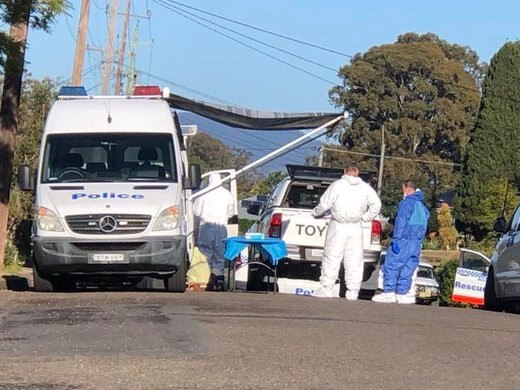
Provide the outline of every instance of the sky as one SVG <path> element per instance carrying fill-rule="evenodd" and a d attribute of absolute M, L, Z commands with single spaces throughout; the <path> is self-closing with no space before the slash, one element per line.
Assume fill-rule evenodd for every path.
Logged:
<path fill-rule="evenodd" d="M 349 0 L 264 0 L 260 1 L 230 0 L 161 0 L 133 0 L 133 18 L 130 28 L 131 36 L 138 29 L 135 60 L 139 83 L 168 86 L 173 93 L 201 100 L 232 103 L 240 106 L 263 111 L 320 112 L 338 111 L 328 101 L 328 92 L 335 83 L 341 83 L 336 70 L 351 59 L 347 56 L 366 51 L 373 46 L 394 42 L 400 34 L 408 32 L 424 33 L 433 32 L 449 42 L 471 47 L 487 63 L 505 42 L 520 39 L 520 1 L 446 0 L 427 1 L 407 0 L 380 1 L 374 0 L 355 1 Z M 71 0 L 73 8 L 58 18 L 50 33 L 33 30 L 29 32 L 26 68 L 33 78 L 50 77 L 68 85 L 71 77 L 80 0 Z M 110 0 L 91 0 L 88 44 L 91 49 L 85 55 L 83 83 L 90 94 L 99 94 L 102 75 L 102 49 L 106 46 L 108 17 L 105 10 Z M 183 4 L 236 21 L 343 53 L 339 55 L 299 44 L 250 29 L 178 5 Z M 273 59 L 206 28 L 162 6 L 166 4 L 188 11 L 197 16 L 185 15 L 277 58 Z M 280 52 L 199 19 L 200 17 L 322 65 L 318 66 Z M 119 0 L 120 12 L 124 11 L 125 0 Z M 122 26 L 122 15 L 117 25 L 119 34 Z"/>

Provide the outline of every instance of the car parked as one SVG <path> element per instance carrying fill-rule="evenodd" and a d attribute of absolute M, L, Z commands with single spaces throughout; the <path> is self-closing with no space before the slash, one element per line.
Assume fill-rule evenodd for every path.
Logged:
<path fill-rule="evenodd" d="M 416 303 L 430 305 L 438 300 L 439 296 L 439 285 L 432 265 L 421 259 L 419 265 L 413 277 L 412 282 L 411 290 L 415 291 Z M 377 292 L 381 292 L 383 289 L 383 276 L 381 269 L 384 263 L 386 256 L 386 251 L 381 252 L 379 265 L 378 286 Z"/>
<path fill-rule="evenodd" d="M 520 304 L 520 205 L 518 205 L 512 217 L 508 223 L 503 217 L 498 218 L 495 223 L 495 230 L 500 236 L 490 260 L 491 262 L 487 271 L 488 274 L 484 292 L 484 304 L 487 309 L 500 311 L 504 309 L 508 306 Z"/>
<path fill-rule="evenodd" d="M 433 267 L 431 264 L 425 261 L 421 261 L 416 272 L 415 282 L 416 294 L 416 303 L 418 303 L 430 305 L 438 300 L 439 296 L 439 284 L 436 278 Z"/>

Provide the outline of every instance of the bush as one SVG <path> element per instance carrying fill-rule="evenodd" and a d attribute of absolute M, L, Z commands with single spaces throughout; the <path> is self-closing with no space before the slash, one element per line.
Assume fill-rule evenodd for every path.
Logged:
<path fill-rule="evenodd" d="M 15 244 L 10 240 L 12 239 L 7 239 L 6 244 L 5 251 L 4 264 L 7 270 L 15 272 L 20 270 L 23 263 L 18 250 Z"/>
<path fill-rule="evenodd" d="M 495 233 L 490 233 L 480 241 L 469 240 L 464 243 L 466 248 L 480 252 L 486 256 L 491 257 L 497 242 L 497 237 Z"/>
<path fill-rule="evenodd" d="M 239 234 L 243 234 L 242 235 L 255 223 L 255 220 L 247 219 L 240 219 L 238 220 L 239 226 Z"/>
<path fill-rule="evenodd" d="M 442 248 L 442 243 L 439 237 L 432 237 L 434 238 L 424 240 L 422 248 L 428 250 L 441 250 Z"/>
<path fill-rule="evenodd" d="M 440 289 L 439 304 L 442 306 L 450 306 L 457 305 L 451 299 L 453 291 L 454 284 L 457 266 L 458 266 L 458 262 L 454 260 L 451 260 L 444 263 L 439 269 L 438 273 Z"/>

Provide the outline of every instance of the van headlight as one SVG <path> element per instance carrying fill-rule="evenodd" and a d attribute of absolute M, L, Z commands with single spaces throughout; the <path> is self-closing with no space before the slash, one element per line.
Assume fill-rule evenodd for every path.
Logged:
<path fill-rule="evenodd" d="M 64 230 L 56 214 L 51 210 L 47 208 L 43 207 L 37 207 L 35 213 L 35 219 L 39 230 L 46 231 L 61 232 Z"/>
<path fill-rule="evenodd" d="M 162 211 L 157 219 L 153 228 L 153 231 L 172 230 L 178 227 L 179 221 L 180 210 L 178 206 L 172 206 Z"/>

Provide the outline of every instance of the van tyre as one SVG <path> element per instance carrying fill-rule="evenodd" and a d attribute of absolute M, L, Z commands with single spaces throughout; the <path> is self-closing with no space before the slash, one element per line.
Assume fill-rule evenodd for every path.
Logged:
<path fill-rule="evenodd" d="M 186 289 L 187 260 L 186 256 L 181 262 L 178 267 L 177 272 L 170 277 L 164 279 L 164 288 L 168 291 L 173 292 L 184 293 Z"/>
<path fill-rule="evenodd" d="M 52 292 L 54 291 L 54 287 L 52 283 L 48 280 L 41 277 L 38 271 L 36 264 L 33 259 L 33 264 L 32 268 L 33 272 L 33 285 L 34 291 L 39 292 Z"/>
<path fill-rule="evenodd" d="M 487 310 L 500 312 L 504 310 L 504 306 L 500 299 L 496 297 L 495 285 L 494 274 L 494 270 L 490 266 L 488 273 L 484 293 L 484 308 Z"/>

